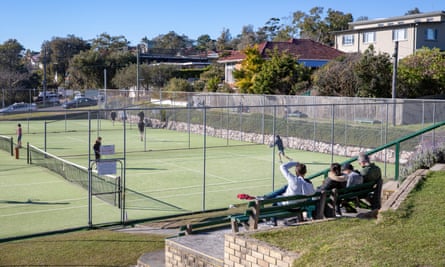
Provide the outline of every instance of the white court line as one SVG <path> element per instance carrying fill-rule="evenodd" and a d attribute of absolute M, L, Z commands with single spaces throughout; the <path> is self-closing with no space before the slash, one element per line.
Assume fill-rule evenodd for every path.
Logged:
<path fill-rule="evenodd" d="M 195 173 L 202 175 L 203 173 L 202 171 L 194 169 L 176 165 L 177 164 L 166 162 L 158 159 L 154 160 L 165 165 L 175 166 L 176 169 L 174 170 L 161 171 L 157 172 L 160 173 L 177 172 L 178 170 L 179 169 L 186 170 L 190 172 Z M 212 174 L 206 173 L 212 177 L 228 182 L 234 182 L 234 180 L 228 179 L 224 177 L 214 174 Z M 152 172 L 148 172 L 147 174 L 153 174 Z"/>
<path fill-rule="evenodd" d="M 146 191 L 136 191 L 139 193 L 150 195 L 154 193 L 164 193 L 169 191 L 180 190 L 189 189 L 202 188 L 202 184 L 198 184 L 200 185 L 196 185 L 184 187 L 175 187 L 171 188 L 171 187 L 160 190 Z M 217 186 L 233 184 L 238 184 L 241 182 L 237 181 L 232 181 L 234 182 L 226 183 L 219 183 L 207 184 L 207 186 Z M 270 178 L 266 177 L 267 178 L 259 179 L 243 180 L 243 184 L 245 182 L 249 183 L 250 182 L 269 181 Z"/>

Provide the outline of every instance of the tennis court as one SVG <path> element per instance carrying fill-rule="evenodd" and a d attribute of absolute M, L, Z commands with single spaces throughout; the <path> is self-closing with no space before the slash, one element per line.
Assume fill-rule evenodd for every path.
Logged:
<path fill-rule="evenodd" d="M 103 137 L 103 145 L 115 145 L 116 154 L 103 157 L 107 158 L 119 158 L 125 168 L 125 216 L 128 221 L 227 207 L 231 204 L 242 203 L 236 196 L 239 192 L 254 195 L 261 195 L 286 183 L 279 172 L 279 163 L 273 150 L 266 145 L 235 141 L 162 129 L 146 128 L 145 139 L 141 141 L 137 127 L 131 124 L 113 123 L 108 120 L 72 120 L 48 121 L 30 120 L 22 123 L 24 145 L 28 142 L 70 162 L 86 167 L 88 166 L 88 153 L 97 135 Z M 26 149 L 21 149 L 21 158 L 17 160 L 4 151 L 0 151 L 2 160 L 0 178 L 0 189 L 2 196 L 0 204 L 2 229 L 0 231 L 0 238 L 87 225 L 88 219 L 88 190 L 67 181 L 47 169 L 26 163 Z M 328 168 L 332 155 L 287 149 L 287 154 L 295 160 L 308 164 L 308 174 L 315 173 Z M 98 224 L 119 221 L 120 209 L 97 198 L 93 198 L 93 224 Z M 2 122 L 2 135 L 15 136 L 16 121 Z M 346 158 L 334 156 L 334 161 L 342 162 Z M 320 178 L 313 181 L 316 186 L 321 183 Z"/>

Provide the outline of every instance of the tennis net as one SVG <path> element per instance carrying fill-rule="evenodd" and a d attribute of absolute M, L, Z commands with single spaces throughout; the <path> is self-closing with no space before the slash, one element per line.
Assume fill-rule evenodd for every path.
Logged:
<path fill-rule="evenodd" d="M 84 167 L 68 161 L 46 152 L 32 145 L 29 145 L 29 154 L 28 152 L 29 159 L 29 163 L 44 167 L 60 175 L 67 180 L 78 185 L 88 190 L 88 169 Z M 112 205 L 120 207 L 120 191 L 121 193 L 120 177 L 110 176 L 100 176 L 96 173 L 92 171 L 92 194 L 98 198 Z"/>
<path fill-rule="evenodd" d="M 8 136 L 1 136 L 0 134 L 0 149 L 4 150 L 10 153 L 12 157 L 13 153 L 13 138 Z"/>

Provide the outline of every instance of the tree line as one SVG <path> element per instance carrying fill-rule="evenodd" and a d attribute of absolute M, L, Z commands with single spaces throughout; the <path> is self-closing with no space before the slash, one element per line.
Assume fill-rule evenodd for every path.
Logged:
<path fill-rule="evenodd" d="M 319 95 L 378 97 L 389 97 L 391 90 L 391 57 L 386 54 L 377 54 L 371 46 L 364 54 L 347 54 L 331 62 L 317 70 L 311 70 L 297 63 L 291 55 L 270 50 L 269 60 L 262 59 L 257 52 L 255 45 L 265 41 L 285 41 L 297 37 L 311 39 L 327 45 L 333 45 L 334 41 L 333 31 L 348 29 L 348 23 L 353 21 L 352 14 L 330 9 L 325 13 L 323 7 L 314 7 L 307 12 L 297 11 L 288 18 L 281 19 L 274 17 L 268 20 L 265 25 L 255 30 L 252 25 L 243 26 L 241 33 L 233 38 L 229 29 L 223 29 L 219 38 L 213 39 L 206 33 L 193 40 L 184 35 L 179 35 L 173 31 L 151 38 L 143 37 L 140 43 L 146 47 L 166 49 L 194 49 L 198 51 L 216 51 L 223 57 L 229 50 L 241 50 L 247 55 L 240 70 L 235 71 L 236 87 L 243 93 L 268 94 L 300 94 L 310 89 L 315 89 Z M 7 89 L 3 91 L 3 98 L 12 101 L 19 99 L 29 99 L 23 89 L 35 88 L 39 90 L 45 85 L 49 90 L 60 87 L 77 89 L 96 88 L 103 88 L 106 84 L 108 88 L 129 88 L 137 85 L 136 77 L 139 72 L 139 86 L 143 90 L 154 88 L 183 91 L 215 91 L 234 92 L 228 85 L 221 86 L 224 76 L 223 66 L 214 63 L 204 70 L 181 70 L 171 66 L 159 64 L 140 64 L 137 70 L 137 47 L 131 47 L 125 36 L 113 36 L 103 33 L 88 41 L 76 36 L 54 37 L 49 41 L 44 41 L 39 52 L 28 51 L 14 38 L 0 44 L 0 88 Z M 400 61 L 397 92 L 399 97 L 417 97 L 429 94 L 442 94 L 445 86 L 443 55 L 437 50 L 423 49 L 417 53 Z M 416 7 L 405 14 L 421 13 Z M 366 17 L 360 17 L 356 20 L 366 20 Z M 37 55 L 40 59 L 34 62 Z"/>

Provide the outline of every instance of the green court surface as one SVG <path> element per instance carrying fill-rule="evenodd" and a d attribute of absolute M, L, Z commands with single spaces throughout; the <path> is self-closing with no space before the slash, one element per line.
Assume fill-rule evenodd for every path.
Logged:
<path fill-rule="evenodd" d="M 88 154 L 97 135 L 103 136 L 103 145 L 115 145 L 116 155 L 103 156 L 107 159 L 119 158 L 117 174 L 125 173 L 125 218 L 129 220 L 143 219 L 227 207 L 232 204 L 243 203 L 235 197 L 240 193 L 255 195 L 261 195 L 279 187 L 287 182 L 280 174 L 278 158 L 274 151 L 266 145 L 243 142 L 168 130 L 146 128 L 145 141 L 141 141 L 136 125 L 117 123 L 113 125 L 110 121 L 64 120 L 47 122 L 39 121 L 30 121 L 22 122 L 24 144 L 29 143 L 40 148 L 46 147 L 48 152 L 71 162 L 87 167 L 89 163 Z M 86 190 L 41 167 L 26 164 L 26 148 L 22 148 L 20 160 L 16 159 L 4 151 L 0 151 L 0 210 L 1 238 L 43 231 L 88 225 L 88 198 Z M 286 153 L 295 160 L 306 163 L 308 167 L 308 175 L 329 168 L 332 155 L 287 149 Z M 121 210 L 94 197 L 93 216 L 93 224 L 119 221 Z M 15 128 L 18 122 L 2 122 L 0 135 L 15 136 Z M 347 158 L 334 156 L 333 162 L 342 162 Z M 316 187 L 322 182 L 320 177 L 313 181 Z"/>

